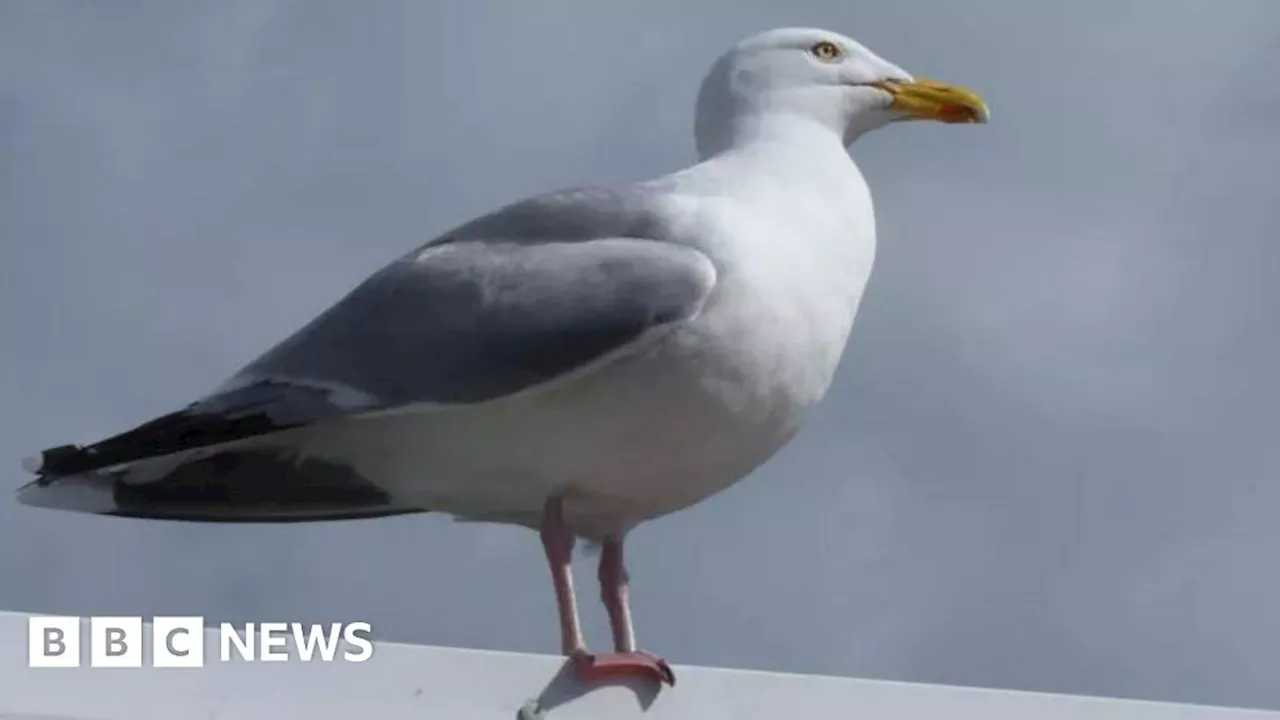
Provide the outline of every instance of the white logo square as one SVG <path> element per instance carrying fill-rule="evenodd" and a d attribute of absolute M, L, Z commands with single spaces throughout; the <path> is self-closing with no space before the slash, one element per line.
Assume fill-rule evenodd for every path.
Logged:
<path fill-rule="evenodd" d="M 182 667 L 204 667 L 204 647 L 205 631 L 202 617 L 182 617 L 154 617 L 152 621 L 152 666 L 173 668 Z"/>
<path fill-rule="evenodd" d="M 142 654 L 143 634 L 141 617 L 108 617 L 101 616 L 90 618 L 90 667 L 99 667 L 136 668 L 142 666 Z"/>
<path fill-rule="evenodd" d="M 29 667 L 80 667 L 80 617 L 30 616 L 28 620 Z"/>

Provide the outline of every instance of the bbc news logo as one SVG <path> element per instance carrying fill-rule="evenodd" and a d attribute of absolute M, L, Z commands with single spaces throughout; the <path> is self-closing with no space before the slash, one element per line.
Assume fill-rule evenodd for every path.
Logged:
<path fill-rule="evenodd" d="M 149 643 L 141 617 L 90 617 L 87 637 L 83 636 L 81 617 L 31 616 L 28 623 L 29 667 L 67 668 L 81 666 L 85 647 L 88 651 L 88 666 L 106 668 L 143 668 L 144 648 L 149 648 L 149 666 L 161 668 L 183 668 L 204 667 L 206 660 L 206 628 L 202 617 L 154 617 L 150 624 Z M 217 661 L 282 662 L 364 662 L 372 657 L 371 626 L 366 622 L 315 624 L 265 622 L 238 626 L 222 622 L 217 631 Z"/>

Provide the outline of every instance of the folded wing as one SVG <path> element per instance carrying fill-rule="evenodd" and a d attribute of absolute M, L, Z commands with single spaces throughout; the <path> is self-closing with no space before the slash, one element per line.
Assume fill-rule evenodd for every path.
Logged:
<path fill-rule="evenodd" d="M 715 269 L 704 255 L 686 247 L 648 239 L 615 237 L 587 240 L 520 242 L 486 239 L 455 240 L 432 244 L 389 265 L 320 316 L 241 371 L 218 392 L 179 411 L 88 446 L 64 446 L 46 451 L 36 472 L 48 479 L 241 440 L 343 415 L 420 403 L 459 404 L 483 402 L 541 385 L 623 350 L 650 334 L 678 324 L 696 314 L 715 283 Z"/>

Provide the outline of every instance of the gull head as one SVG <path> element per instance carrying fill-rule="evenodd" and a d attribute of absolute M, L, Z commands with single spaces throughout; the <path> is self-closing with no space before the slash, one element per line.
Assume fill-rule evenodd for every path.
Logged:
<path fill-rule="evenodd" d="M 982 98 L 966 88 L 914 77 L 845 35 L 817 29 L 787 28 L 767 31 L 743 39 L 715 62 L 699 92 L 695 130 L 700 153 L 706 157 L 756 134 L 774 131 L 788 124 L 822 127 L 838 134 L 846 146 L 866 131 L 901 120 L 930 120 L 948 123 L 986 123 L 990 113 Z"/>

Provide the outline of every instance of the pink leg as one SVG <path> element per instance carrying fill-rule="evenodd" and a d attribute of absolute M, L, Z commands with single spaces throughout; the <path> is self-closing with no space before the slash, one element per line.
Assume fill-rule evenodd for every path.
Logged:
<path fill-rule="evenodd" d="M 558 608 L 562 653 L 573 660 L 579 681 L 589 684 L 627 677 L 636 677 L 674 685 L 674 676 L 667 662 L 647 652 L 635 650 L 626 587 L 627 579 L 622 560 L 622 540 L 609 540 L 604 543 L 599 572 L 603 600 L 609 615 L 616 653 L 596 656 L 587 651 L 580 627 L 571 572 L 571 557 L 575 538 L 564 523 L 562 499 L 552 498 L 546 502 L 541 530 L 541 537 L 551 571 Z"/>
<path fill-rule="evenodd" d="M 541 530 L 541 538 L 550 568 L 557 601 L 562 653 L 573 658 L 587 653 L 580 627 L 571 571 L 571 558 L 575 540 L 563 522 L 562 500 L 553 497 L 546 502 Z"/>
<path fill-rule="evenodd" d="M 652 653 L 636 650 L 630 610 L 627 584 L 628 578 L 623 561 L 623 541 L 619 539 L 609 539 L 604 542 L 599 567 L 599 576 L 602 600 L 608 613 L 614 642 L 615 653 L 592 657 L 588 661 L 580 661 L 579 674 L 597 677 L 619 677 L 626 676 L 639 677 L 673 685 L 675 681 L 674 674 L 666 661 Z"/>
<path fill-rule="evenodd" d="M 620 653 L 629 653 L 635 651 L 634 631 L 630 614 L 628 585 L 629 577 L 626 572 L 623 560 L 623 545 L 621 540 L 608 540 L 603 543 L 598 576 L 601 589 L 601 598 L 608 612 L 615 650 Z"/>

